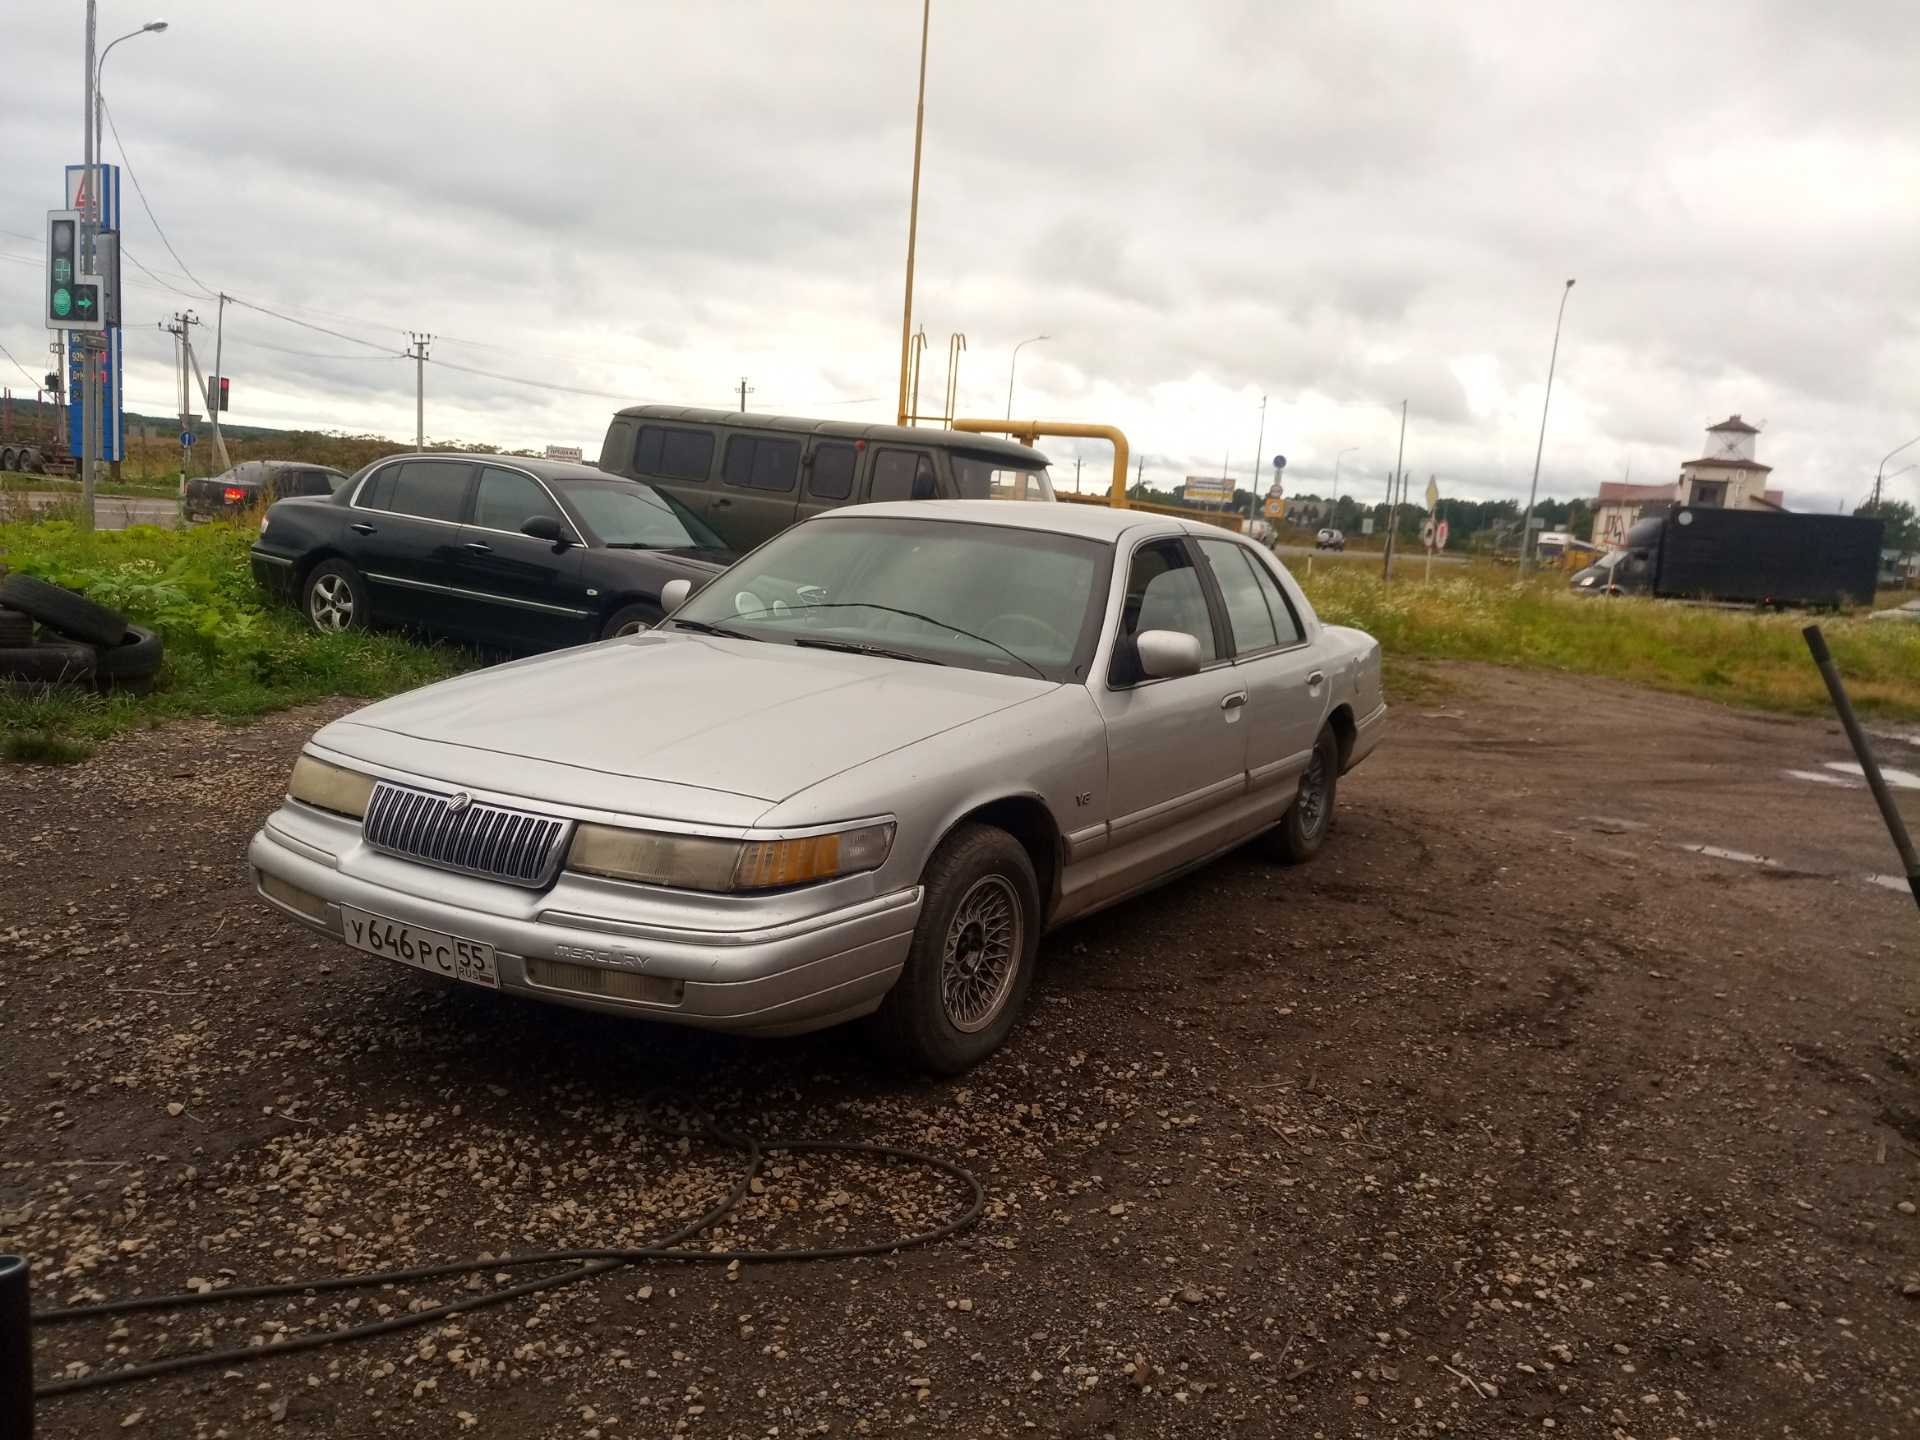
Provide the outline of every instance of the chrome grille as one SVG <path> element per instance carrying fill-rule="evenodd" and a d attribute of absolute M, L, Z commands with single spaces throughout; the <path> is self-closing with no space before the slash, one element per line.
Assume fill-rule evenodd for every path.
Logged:
<path fill-rule="evenodd" d="M 438 794 L 382 781 L 376 786 L 363 823 L 365 841 L 379 850 L 451 870 L 530 887 L 543 887 L 551 880 L 565 852 L 564 840 L 571 824 L 567 821 L 470 800 L 463 794 Z"/>

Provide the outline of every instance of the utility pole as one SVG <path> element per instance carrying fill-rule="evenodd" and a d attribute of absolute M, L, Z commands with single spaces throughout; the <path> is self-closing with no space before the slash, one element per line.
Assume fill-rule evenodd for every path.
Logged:
<path fill-rule="evenodd" d="M 1250 487 L 1257 503 L 1260 487 L 1259 483 L 1264 449 L 1264 421 L 1268 397 L 1263 394 L 1260 405 L 1260 421 L 1255 453 L 1255 458 Z"/>
<path fill-rule="evenodd" d="M 1404 457 L 1404 443 L 1408 402 L 1404 398 L 1401 407 L 1401 420 L 1395 468 L 1389 478 L 1388 489 L 1389 511 L 1383 563 L 1383 581 L 1391 581 L 1394 555 L 1398 508 L 1398 493 L 1404 489 L 1403 463 Z"/>
<path fill-rule="evenodd" d="M 410 353 L 416 361 L 416 451 L 424 451 L 424 368 L 428 347 L 434 338 L 431 334 L 409 331 L 412 342 Z"/>
<path fill-rule="evenodd" d="M 87 0 L 85 23 L 85 56 L 83 189 L 77 270 L 89 274 L 97 274 L 96 245 L 99 218 L 95 118 L 97 0 Z M 82 346 L 83 408 L 81 472 L 84 529 L 93 529 L 99 443 L 100 385 L 98 375 L 98 355 L 91 332 L 74 332 L 72 338 Z"/>
<path fill-rule="evenodd" d="M 1882 459 L 1876 473 L 1869 513 L 1875 516 L 1880 515 L 1885 466 L 1892 458 L 1920 441 L 1920 435 L 1897 447 Z"/>
<path fill-rule="evenodd" d="M 897 421 L 900 426 L 908 425 L 909 403 L 908 391 L 913 302 L 913 283 L 924 120 L 924 100 L 930 16 L 930 0 L 923 0 L 923 23 L 910 204 L 909 240 L 907 254 Z"/>
<path fill-rule="evenodd" d="M 1565 306 L 1576 280 L 1570 278 L 1565 282 L 1557 316 L 1543 405 L 1542 418 L 1527 508 L 1523 515 L 1517 575 L 1517 579 L 1524 579 L 1528 562 L 1532 529 L 1532 517 L 1536 496 L 1550 397 Z"/>
<path fill-rule="evenodd" d="M 215 388 L 207 394 L 208 411 L 216 453 L 223 472 L 231 467 L 226 452 L 220 426 L 220 410 L 222 395 L 213 391 L 224 390 L 223 382 L 225 375 L 222 365 L 223 349 L 224 307 L 228 299 L 222 291 L 218 296 L 218 306 L 216 324 L 216 349 L 214 374 Z"/>
<path fill-rule="evenodd" d="M 736 388 L 739 398 L 739 411 L 744 414 L 746 410 L 746 398 L 749 394 L 756 393 L 756 388 L 748 385 L 748 377 L 743 376 Z"/>

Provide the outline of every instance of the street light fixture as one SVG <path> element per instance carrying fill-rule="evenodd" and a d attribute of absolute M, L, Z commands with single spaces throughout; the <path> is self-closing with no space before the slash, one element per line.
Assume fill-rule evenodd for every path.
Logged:
<path fill-rule="evenodd" d="M 1043 334 L 1019 342 L 1014 348 L 1009 372 L 1009 390 L 1006 419 L 1010 420 L 1014 392 L 1015 374 L 1017 370 L 1017 361 L 1019 352 L 1025 345 L 1051 339 L 1051 335 Z"/>
<path fill-rule="evenodd" d="M 1517 575 L 1517 579 L 1523 579 L 1526 573 L 1532 529 L 1531 523 L 1536 496 L 1552 382 L 1557 359 L 1557 350 L 1566 302 L 1575 283 L 1575 279 L 1568 279 L 1565 283 L 1557 315 L 1538 442 L 1528 502 L 1523 519 Z"/>

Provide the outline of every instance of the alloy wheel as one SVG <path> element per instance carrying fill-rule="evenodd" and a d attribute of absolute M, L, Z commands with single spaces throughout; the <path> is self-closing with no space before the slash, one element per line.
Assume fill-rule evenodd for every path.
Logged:
<path fill-rule="evenodd" d="M 337 574 L 326 574 L 316 580 L 310 592 L 309 603 L 310 618 L 317 629 L 328 632 L 344 631 L 352 627 L 355 605 L 351 586 L 344 576 Z"/>
<path fill-rule="evenodd" d="M 975 1033 L 988 1027 L 1001 1012 L 1013 990 L 1024 945 L 1023 921 L 1018 894 L 1008 879 L 991 874 L 977 881 L 963 896 L 948 927 L 943 950 L 940 978 L 941 1001 L 946 1020 L 962 1033 Z"/>

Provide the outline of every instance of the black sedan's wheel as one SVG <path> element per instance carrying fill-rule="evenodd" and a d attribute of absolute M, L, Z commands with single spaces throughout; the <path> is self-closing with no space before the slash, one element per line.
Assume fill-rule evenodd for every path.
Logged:
<path fill-rule="evenodd" d="M 658 607 L 646 604 L 634 604 L 619 608 L 609 618 L 602 631 L 601 638 L 608 639 L 640 633 L 650 630 L 660 623 L 663 613 Z"/>
<path fill-rule="evenodd" d="M 1291 864 L 1303 863 L 1313 858 L 1323 845 L 1330 826 L 1335 801 L 1339 766 L 1339 744 L 1333 728 L 1329 725 L 1320 730 L 1307 766 L 1301 775 L 1295 797 L 1281 823 L 1262 837 L 1262 845 L 1272 859 Z"/>
<path fill-rule="evenodd" d="M 370 605 L 364 580 L 353 566 L 345 561 L 331 560 L 316 566 L 306 580 L 302 593 L 302 610 L 316 630 L 325 634 L 364 629 L 368 626 Z"/>
<path fill-rule="evenodd" d="M 905 968 L 874 1018 L 874 1027 L 883 1044 L 898 1058 L 914 1067 L 938 1073 L 958 1073 L 980 1062 L 1003 1043 L 1019 1019 L 1032 978 L 1040 930 L 1040 900 L 1032 862 L 1021 845 L 1003 830 L 968 824 L 950 836 L 926 867 L 922 910 Z"/>

